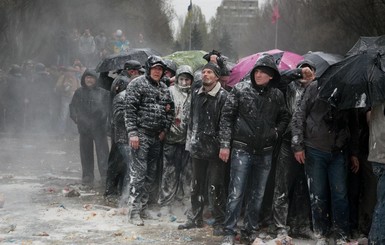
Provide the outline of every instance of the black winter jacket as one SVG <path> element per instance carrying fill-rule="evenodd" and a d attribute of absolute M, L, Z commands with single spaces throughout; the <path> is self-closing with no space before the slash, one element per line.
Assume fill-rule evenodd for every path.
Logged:
<path fill-rule="evenodd" d="M 246 144 L 255 152 L 263 152 L 264 148 L 274 146 L 279 135 L 283 134 L 290 120 L 288 112 L 286 108 L 283 94 L 279 89 L 270 87 L 258 88 L 255 84 L 250 81 L 246 81 L 236 85 L 231 91 L 228 96 L 222 112 L 222 116 L 220 122 L 220 132 L 221 148 L 230 148 L 232 139 Z"/>
<path fill-rule="evenodd" d="M 318 81 L 314 81 L 306 88 L 299 106 L 292 117 L 292 147 L 295 152 L 304 150 L 305 145 L 326 152 L 338 151 L 346 147 L 350 135 L 349 130 L 349 125 L 350 111 L 336 111 L 325 101 L 319 99 L 318 96 L 319 90 Z"/>
<path fill-rule="evenodd" d="M 202 87 L 203 86 L 195 87 L 192 92 L 190 115 L 189 131 L 190 147 L 191 145 L 190 153 L 193 158 L 202 159 L 219 159 L 219 153 L 220 144 L 219 139 L 219 122 L 221 114 L 228 92 L 222 88 L 219 81 L 210 93 L 203 92 Z"/>
<path fill-rule="evenodd" d="M 81 87 L 76 90 L 70 104 L 70 117 L 77 125 L 79 133 L 87 133 L 93 130 L 98 130 L 107 131 L 107 122 L 109 114 L 110 102 L 110 93 L 106 90 L 97 86 L 89 87 L 85 86 L 85 76 L 89 74 L 91 75 L 95 75 L 94 73 L 86 71 L 83 75 L 81 79 Z"/>
<path fill-rule="evenodd" d="M 155 134 L 163 131 L 167 133 L 169 130 L 174 119 L 174 108 L 170 93 L 166 85 L 162 82 L 158 83 L 146 75 L 142 75 L 131 81 L 127 87 L 125 99 L 126 103 L 125 118 L 125 123 L 127 131 L 130 137 L 133 136 L 138 136 L 138 130 L 141 129 Z"/>

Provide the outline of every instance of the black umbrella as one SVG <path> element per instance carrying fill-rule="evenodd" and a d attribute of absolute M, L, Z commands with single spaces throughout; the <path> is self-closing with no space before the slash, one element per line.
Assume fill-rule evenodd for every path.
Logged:
<path fill-rule="evenodd" d="M 97 65 L 96 70 L 98 72 L 106 72 L 114 70 L 123 69 L 124 63 L 129 60 L 135 60 L 139 61 L 143 66 L 147 60 L 148 56 L 152 55 L 156 55 L 161 56 L 158 52 L 152 49 L 148 48 L 142 48 L 140 49 L 132 49 L 127 52 L 128 53 L 123 53 L 110 55 L 105 58 Z"/>
<path fill-rule="evenodd" d="M 375 105 L 385 101 L 385 73 L 380 64 L 385 63 L 385 56 L 379 52 L 366 52 L 350 56 L 339 62 L 329 67 L 319 80 L 320 81 L 321 89 L 319 95 L 320 99 L 326 100 L 332 105 L 339 109 L 362 108 Z"/>
<path fill-rule="evenodd" d="M 367 37 L 360 37 L 359 39 L 351 49 L 347 52 L 346 56 L 349 56 L 364 52 L 368 50 L 374 50 L 376 51 L 381 49 L 385 52 L 385 35 L 381 36 Z"/>
<path fill-rule="evenodd" d="M 330 65 L 332 65 L 342 60 L 343 56 L 342 55 L 327 53 L 319 51 L 315 52 L 310 52 L 306 53 L 308 54 L 303 55 L 304 59 L 309 60 L 313 62 L 316 68 L 316 77 L 321 77 L 322 75 Z"/>

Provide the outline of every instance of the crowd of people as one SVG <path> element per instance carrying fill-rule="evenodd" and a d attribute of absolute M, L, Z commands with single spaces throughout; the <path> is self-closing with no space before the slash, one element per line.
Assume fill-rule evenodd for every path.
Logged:
<path fill-rule="evenodd" d="M 316 240 L 317 245 L 328 244 L 331 237 L 339 245 L 362 236 L 369 237 L 370 244 L 385 244 L 384 230 L 381 226 L 385 219 L 384 208 L 384 126 L 384 104 L 376 107 L 338 111 L 326 101 L 318 99 L 319 85 L 315 77 L 316 66 L 309 60 L 302 61 L 293 70 L 279 71 L 273 57 L 267 54 L 260 56 L 250 73 L 250 79 L 239 83 L 230 89 L 224 85 L 229 73 L 224 57 L 215 49 L 203 57 L 207 62 L 198 73 L 187 65 L 177 65 L 173 62 L 154 55 L 149 56 L 144 66 L 135 60 L 127 60 L 108 91 L 98 86 L 98 74 L 90 69 L 85 69 L 79 61 L 58 71 L 55 85 L 44 65 L 27 63 L 21 67 L 13 65 L 7 77 L 7 96 L 18 99 L 4 104 L 6 124 L 14 134 L 36 127 L 59 129 L 60 136 L 68 134 L 76 123 L 78 129 L 82 170 L 82 185 L 94 186 L 94 144 L 96 148 L 97 164 L 107 200 L 119 198 L 120 204 L 129 208 L 128 219 L 133 224 L 141 227 L 149 216 L 149 204 L 156 204 L 160 209 L 158 216 L 172 215 L 174 204 L 187 198 L 190 202 L 186 222 L 177 227 L 181 230 L 205 227 L 205 212 L 209 212 L 212 218 L 213 236 L 223 236 L 222 245 L 233 245 L 238 233 L 242 244 L 251 244 L 254 239 L 266 231 L 277 236 L 299 236 Z M 47 117 L 51 118 L 55 110 L 57 121 L 47 126 Z M 92 64 L 93 57 L 83 53 L 86 64 Z M 262 211 L 267 204 L 272 203 L 267 214 Z M 91 35 L 86 30 L 84 46 Z M 270 191 L 272 198 L 271 202 L 264 200 Z M 273 179 L 273 185 L 267 185 L 269 179 Z M 108 135 L 111 139 L 111 148 L 108 143 Z"/>

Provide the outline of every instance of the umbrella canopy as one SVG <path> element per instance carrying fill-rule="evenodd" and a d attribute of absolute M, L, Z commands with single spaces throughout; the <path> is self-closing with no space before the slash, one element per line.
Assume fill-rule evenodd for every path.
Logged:
<path fill-rule="evenodd" d="M 152 49 L 148 48 L 142 48 L 140 49 L 132 49 L 125 53 L 122 53 L 110 55 L 105 58 L 101 61 L 99 63 L 96 68 L 97 73 L 98 72 L 106 72 L 114 70 L 123 69 L 124 63 L 129 60 L 135 60 L 139 61 L 143 66 L 147 60 L 148 56 L 152 55 L 156 55 L 161 56 L 158 52 Z"/>
<path fill-rule="evenodd" d="M 273 55 L 279 70 L 287 70 L 295 68 L 298 63 L 303 60 L 302 56 L 291 52 L 279 50 L 279 49 L 272 50 L 256 53 L 252 55 L 240 59 L 238 63 L 232 68 L 229 79 L 228 86 L 232 87 L 244 78 L 251 71 L 259 57 L 263 54 L 266 53 Z"/>
<path fill-rule="evenodd" d="M 383 36 L 364 37 L 360 37 L 359 39 L 351 49 L 347 52 L 346 56 L 349 56 L 364 52 L 370 50 L 372 50 L 377 51 L 381 49 L 385 52 L 385 35 L 381 35 Z"/>
<path fill-rule="evenodd" d="M 380 52 L 366 52 L 347 57 L 347 58 L 329 67 L 320 79 L 321 90 L 319 95 L 320 99 L 326 100 L 332 105 L 339 109 L 362 108 L 375 105 L 384 101 L 385 101 L 385 73 L 380 64 L 385 62 L 385 58 Z"/>
<path fill-rule="evenodd" d="M 332 65 L 340 61 L 344 58 L 342 55 L 327 53 L 319 51 L 315 52 L 307 52 L 309 53 L 303 55 L 304 59 L 312 61 L 315 65 L 316 69 L 316 77 L 318 78 L 322 76 L 322 75 L 330 65 Z"/>
<path fill-rule="evenodd" d="M 168 59 L 174 61 L 178 66 L 183 65 L 187 65 L 191 66 L 194 71 L 195 71 L 206 64 L 207 62 L 203 57 L 207 52 L 200 50 L 194 50 L 190 51 L 178 51 L 171 54 L 163 57 L 164 59 Z"/>

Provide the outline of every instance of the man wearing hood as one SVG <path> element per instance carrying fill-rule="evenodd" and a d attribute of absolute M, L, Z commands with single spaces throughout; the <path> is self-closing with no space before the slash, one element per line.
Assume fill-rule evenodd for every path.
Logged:
<path fill-rule="evenodd" d="M 157 56 L 150 56 L 146 62 L 146 71 L 145 75 L 138 77 L 130 82 L 127 87 L 125 101 L 126 99 L 125 124 L 129 138 L 130 151 L 129 166 L 130 181 L 129 194 L 129 221 L 134 224 L 140 226 L 144 225 L 142 218 L 145 213 L 149 197 L 149 192 L 156 176 L 157 172 L 157 162 L 160 155 L 161 143 L 164 139 L 166 134 L 169 130 L 174 119 L 174 108 L 170 93 L 166 85 L 161 80 L 164 74 L 166 65 L 161 57 Z"/>
<path fill-rule="evenodd" d="M 178 192 L 183 194 L 184 189 L 187 185 L 184 178 L 184 174 L 189 166 L 187 165 L 190 161 L 189 156 L 189 152 L 185 150 L 188 117 L 190 112 L 191 96 L 191 85 L 193 81 L 193 72 L 191 67 L 187 65 L 181 65 L 176 72 L 176 83 L 169 88 L 172 97 L 174 102 L 175 110 L 175 119 L 172 124 L 169 132 L 166 136 L 163 152 L 163 167 L 159 200 L 159 203 L 161 207 L 160 215 L 166 215 L 172 212 L 171 210 L 171 206 L 177 195 Z"/>
<path fill-rule="evenodd" d="M 77 124 L 79 135 L 80 153 L 82 168 L 82 183 L 86 185 L 92 186 L 94 181 L 94 143 L 95 143 L 98 167 L 101 179 L 102 185 L 105 185 L 107 170 L 107 162 L 109 150 L 108 148 L 107 133 L 107 121 L 110 105 L 109 92 L 97 86 L 96 87 L 97 73 L 91 70 L 86 70 L 83 74 L 81 80 L 81 87 L 76 90 L 70 104 L 70 118 Z"/>
<path fill-rule="evenodd" d="M 282 92 L 272 86 L 280 81 L 280 74 L 272 56 L 264 54 L 256 63 L 250 74 L 251 81 L 240 82 L 231 90 L 222 111 L 219 134 L 221 147 L 219 157 L 225 162 L 229 160 L 231 148 L 231 165 L 229 190 L 224 227 L 225 237 L 222 244 L 227 245 L 234 244 L 235 230 L 241 211 L 243 198 L 248 192 L 244 217 L 244 228 L 241 232 L 241 242 L 250 242 L 251 235 L 257 230 L 259 214 L 271 165 L 273 149 L 279 137 L 284 131 L 289 122 L 289 117 Z"/>
<path fill-rule="evenodd" d="M 188 219 L 186 223 L 178 226 L 178 229 L 184 229 L 199 228 L 203 227 L 203 211 L 205 202 L 204 197 L 206 193 L 206 186 L 210 186 L 208 196 L 212 204 L 212 215 L 215 220 L 214 226 L 213 235 L 221 235 L 224 216 L 226 194 L 226 190 L 224 182 L 225 168 L 218 156 L 219 152 L 219 120 L 222 108 L 225 102 L 228 92 L 222 88 L 219 81 L 220 73 L 220 68 L 216 63 L 209 62 L 202 68 L 202 81 L 198 83 L 199 85 L 195 86 L 192 91 L 189 128 L 188 129 L 190 142 L 188 148 L 192 158 L 192 179 L 191 202 L 191 210 L 188 214 Z"/>

